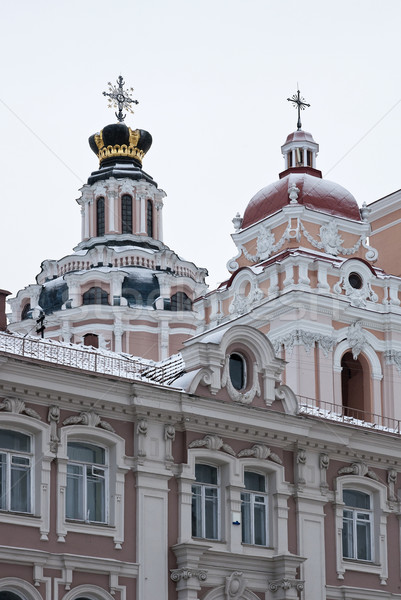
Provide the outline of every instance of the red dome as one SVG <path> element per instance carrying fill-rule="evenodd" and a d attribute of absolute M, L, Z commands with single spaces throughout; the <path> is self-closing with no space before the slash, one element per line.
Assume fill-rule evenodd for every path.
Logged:
<path fill-rule="evenodd" d="M 251 199 L 245 211 L 241 228 L 245 228 L 278 211 L 290 203 L 288 190 L 294 183 L 299 190 L 297 202 L 308 208 L 337 216 L 360 221 L 360 214 L 358 205 L 353 195 L 339 184 L 302 172 L 297 167 L 296 172 L 291 172 L 278 181 L 263 188 Z"/>

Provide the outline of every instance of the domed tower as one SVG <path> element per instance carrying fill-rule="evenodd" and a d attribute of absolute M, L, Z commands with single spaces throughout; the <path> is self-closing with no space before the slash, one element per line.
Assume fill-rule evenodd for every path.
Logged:
<path fill-rule="evenodd" d="M 108 125 L 89 138 L 89 144 L 99 160 L 99 168 L 91 174 L 77 201 L 81 208 L 82 238 L 72 254 L 58 260 L 44 260 L 35 285 L 31 285 L 18 292 L 17 297 L 9 301 L 12 311 L 10 331 L 26 334 L 34 332 L 36 327 L 32 320 L 45 313 L 45 337 L 68 342 L 81 343 L 156 360 L 160 360 L 178 351 L 183 341 L 195 333 L 198 319 L 192 301 L 206 290 L 205 277 L 208 272 L 179 257 L 163 243 L 162 209 L 165 193 L 142 167 L 142 162 L 152 143 L 151 134 L 142 129 L 133 129 L 125 124 L 123 110 L 132 112 L 132 105 L 137 103 L 124 88 L 124 81 L 120 75 L 115 86 L 109 83 L 109 91 L 103 93 L 116 108 L 117 122 Z"/>

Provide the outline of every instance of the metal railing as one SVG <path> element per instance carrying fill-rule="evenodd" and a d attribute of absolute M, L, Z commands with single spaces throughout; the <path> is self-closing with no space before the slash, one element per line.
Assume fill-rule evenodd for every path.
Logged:
<path fill-rule="evenodd" d="M 183 372 L 184 363 L 181 355 L 175 355 L 164 361 L 156 362 L 126 355 L 121 355 L 101 349 L 87 348 L 73 344 L 65 344 L 56 341 L 22 336 L 0 332 L 0 353 L 21 356 L 39 361 L 70 367 L 85 371 L 111 375 L 118 377 L 148 381 L 166 385 L 170 384 Z"/>
<path fill-rule="evenodd" d="M 298 413 L 314 417 L 343 423 L 344 424 L 397 434 L 401 434 L 401 421 L 393 418 L 361 410 L 324 401 L 297 395 L 298 405 Z"/>

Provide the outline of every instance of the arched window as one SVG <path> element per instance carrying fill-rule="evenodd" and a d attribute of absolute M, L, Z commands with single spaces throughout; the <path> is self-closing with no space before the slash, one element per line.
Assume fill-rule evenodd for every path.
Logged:
<path fill-rule="evenodd" d="M 149 237 L 153 237 L 153 205 L 151 201 L 152 200 L 147 200 L 146 217 L 147 221 L 147 234 Z"/>
<path fill-rule="evenodd" d="M 21 315 L 21 320 L 26 320 L 24 319 L 32 318 L 31 307 L 30 303 L 27 303 L 23 308 Z"/>
<path fill-rule="evenodd" d="M 99 348 L 99 340 L 98 335 L 92 333 L 88 333 L 83 336 L 83 342 L 85 346 L 91 346 L 95 348 Z"/>
<path fill-rule="evenodd" d="M 242 542 L 248 544 L 266 546 L 268 538 L 267 534 L 268 522 L 268 502 L 266 492 L 266 485 L 265 476 L 254 472 L 245 472 L 244 477 L 245 491 L 241 493 L 242 535 Z"/>
<path fill-rule="evenodd" d="M 23 433 L 6 429 L 0 429 L 0 510 L 27 513 L 32 512 L 31 503 L 31 470 L 32 466 L 31 445 L 31 437 Z"/>
<path fill-rule="evenodd" d="M 371 413 L 370 394 L 369 366 L 365 358 L 361 355 L 356 359 L 353 358 L 352 352 L 346 352 L 341 360 L 342 402 L 346 415 L 352 417 L 364 420 L 368 420 L 369 416 L 363 413 Z"/>
<path fill-rule="evenodd" d="M 219 501 L 218 471 L 217 467 L 205 464 L 195 464 L 195 471 L 196 483 L 192 485 L 192 535 L 195 537 L 211 539 L 218 539 L 219 533 L 218 513 Z"/>
<path fill-rule="evenodd" d="M 69 442 L 67 448 L 69 461 L 67 469 L 66 518 L 88 522 L 105 523 L 106 519 L 106 449 L 86 442 Z"/>
<path fill-rule="evenodd" d="M 108 293 L 100 287 L 93 287 L 83 294 L 83 305 L 100 304 L 105 304 L 105 305 L 109 304 L 108 299 Z"/>
<path fill-rule="evenodd" d="M 229 358 L 229 371 L 231 382 L 233 386 L 237 390 L 241 390 L 245 387 L 246 383 L 246 367 L 244 359 L 240 354 L 236 353 L 232 353 Z"/>
<path fill-rule="evenodd" d="M 22 600 L 21 596 L 20 596 L 14 592 L 7 590 L 2 590 L 4 591 L 0 591 L 0 600 Z"/>
<path fill-rule="evenodd" d="M 176 292 L 171 298 L 171 311 L 192 311 L 192 304 L 191 300 L 186 293 L 182 292 Z"/>
<path fill-rule="evenodd" d="M 99 237 L 105 235 L 105 202 L 104 197 L 98 197 L 96 204 L 96 235 Z"/>
<path fill-rule="evenodd" d="M 123 195 L 121 201 L 121 217 L 122 221 L 121 226 L 121 230 L 123 234 L 125 233 L 132 234 L 133 229 L 132 228 L 132 197 L 129 195 Z"/>

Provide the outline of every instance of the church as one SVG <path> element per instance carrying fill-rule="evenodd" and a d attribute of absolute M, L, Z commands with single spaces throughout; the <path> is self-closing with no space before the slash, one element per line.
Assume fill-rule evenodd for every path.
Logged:
<path fill-rule="evenodd" d="M 180 256 L 163 242 L 163 201 L 166 195 L 143 166 L 153 141 L 150 133 L 126 124 L 134 103 L 121 75 L 105 95 L 116 109 L 116 120 L 88 138 L 95 168 L 80 192 L 81 239 L 67 257 L 43 260 L 37 279 L 5 302 L 10 293 L 0 289 L 0 600 L 390 600 L 401 599 L 401 263 L 401 190 L 362 207 L 347 189 L 322 177 L 318 162 L 319 145 L 311 134 L 303 130 L 300 115 L 306 104 L 299 91 L 289 99 L 298 111 L 297 129 L 287 136 L 281 148 L 284 164 L 278 178 L 244 201 L 244 211 L 232 219 L 236 256 L 227 257 L 227 279 L 214 290 L 206 285 L 207 270 Z"/>

